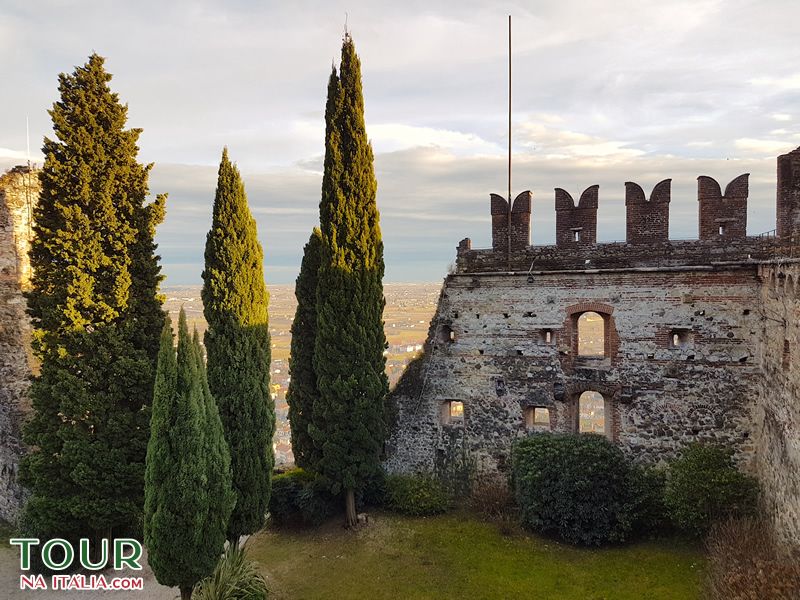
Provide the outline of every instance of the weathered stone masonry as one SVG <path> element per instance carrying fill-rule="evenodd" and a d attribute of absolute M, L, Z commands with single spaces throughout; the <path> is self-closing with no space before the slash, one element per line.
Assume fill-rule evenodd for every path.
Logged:
<path fill-rule="evenodd" d="M 17 167 L 0 178 L 0 518 L 9 521 L 16 519 L 25 495 L 16 479 L 21 455 L 23 451 L 20 434 L 21 423 L 29 408 L 27 393 L 31 374 L 36 365 L 30 351 L 30 328 L 23 291 L 30 281 L 30 267 L 28 252 L 31 236 L 31 214 L 39 192 L 38 175 L 27 168 Z"/>
<path fill-rule="evenodd" d="M 747 175 L 735 178 L 724 191 L 709 177 L 698 178 L 699 240 L 669 241 L 670 179 L 657 184 L 648 199 L 639 185 L 626 182 L 627 243 L 597 244 L 598 187 L 587 188 L 577 204 L 565 190 L 556 189 L 556 245 L 532 246 L 520 242 L 521 232 L 508 244 L 508 202 L 492 196 L 493 249 L 473 250 L 468 238 L 458 245 L 456 271 L 446 277 L 421 361 L 410 368 L 391 397 L 394 424 L 387 450 L 386 467 L 395 472 L 432 471 L 444 477 L 508 471 L 512 441 L 540 430 L 577 432 L 579 396 L 588 390 L 602 394 L 607 435 L 636 461 L 652 463 L 671 458 L 690 441 L 711 440 L 732 444 L 743 467 L 755 471 L 764 485 L 766 506 L 784 538 L 800 545 L 800 371 L 797 367 L 800 263 L 800 149 L 779 158 L 777 235 L 750 237 L 746 235 Z M 578 355 L 579 316 L 590 311 L 602 317 L 603 343 L 600 357 Z M 447 413 L 451 402 L 458 403 L 458 413 Z M 530 414 L 546 416 L 536 423 Z"/>

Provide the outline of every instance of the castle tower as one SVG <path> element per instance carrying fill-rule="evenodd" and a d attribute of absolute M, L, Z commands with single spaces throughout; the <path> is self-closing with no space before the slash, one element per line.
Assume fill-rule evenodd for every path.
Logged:
<path fill-rule="evenodd" d="M 31 271 L 28 255 L 32 233 L 32 213 L 40 191 L 38 173 L 26 167 L 16 167 L 0 177 L 0 518 L 10 521 L 15 521 L 24 499 L 24 492 L 17 482 L 19 461 L 23 453 L 20 425 L 30 406 L 27 395 L 30 377 L 36 367 L 30 348 L 30 325 L 26 312 L 26 303 L 23 293 L 29 286 Z"/>
<path fill-rule="evenodd" d="M 667 242 L 669 238 L 669 205 L 671 198 L 671 179 L 666 179 L 655 185 L 648 201 L 645 195 L 644 191 L 638 184 L 631 182 L 625 182 L 626 196 L 626 239 L 628 244 L 645 244 Z"/>
<path fill-rule="evenodd" d="M 800 236 L 800 148 L 777 158 L 777 237 L 784 239 L 789 239 Z"/>
<path fill-rule="evenodd" d="M 749 189 L 749 174 L 743 174 L 732 180 L 726 187 L 723 195 L 719 184 L 715 179 L 705 176 L 698 177 L 699 225 L 699 239 L 704 240 L 719 240 L 740 239 L 746 237 L 747 214 L 747 204 Z"/>

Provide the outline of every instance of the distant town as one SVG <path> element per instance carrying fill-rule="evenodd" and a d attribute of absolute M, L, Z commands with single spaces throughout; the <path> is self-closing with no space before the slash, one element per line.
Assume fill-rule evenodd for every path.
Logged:
<path fill-rule="evenodd" d="M 421 352 L 426 338 L 430 321 L 434 313 L 441 283 L 386 283 L 384 287 L 386 306 L 384 313 L 385 329 L 388 345 L 386 370 L 390 386 L 394 386 L 411 360 Z M 287 414 L 286 392 L 290 378 L 288 364 L 291 337 L 290 330 L 296 307 L 293 285 L 269 286 L 270 298 L 269 314 L 272 343 L 271 383 L 272 397 L 275 402 L 277 422 L 276 433 L 273 441 L 277 466 L 281 467 L 293 464 L 290 436 L 290 430 Z M 185 309 L 190 329 L 196 326 L 202 337 L 206 327 L 203 311 L 200 286 L 166 286 L 162 291 L 166 298 L 165 306 L 174 322 L 182 305 Z"/>

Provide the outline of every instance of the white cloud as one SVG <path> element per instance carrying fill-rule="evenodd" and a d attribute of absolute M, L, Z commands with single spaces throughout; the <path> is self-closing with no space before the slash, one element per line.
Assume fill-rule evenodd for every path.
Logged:
<path fill-rule="evenodd" d="M 753 85 L 767 87 L 774 91 L 783 91 L 800 90 L 800 72 L 792 75 L 783 77 L 761 77 L 750 80 Z"/>
<path fill-rule="evenodd" d="M 794 148 L 792 144 L 785 141 L 747 138 L 742 138 L 735 140 L 736 149 L 756 155 L 761 155 L 766 157 L 771 156 L 775 156 L 790 151 Z"/>
<path fill-rule="evenodd" d="M 792 120 L 793 119 L 792 115 L 785 113 L 774 113 L 773 115 L 772 113 L 772 118 L 777 121 L 783 122 L 787 122 Z"/>
<path fill-rule="evenodd" d="M 397 123 L 368 124 L 367 131 L 376 152 L 391 152 L 404 149 L 418 147 L 436 147 L 445 148 L 456 154 L 496 154 L 503 151 L 497 144 L 488 142 L 474 133 L 465 133 L 457 131 Z"/>

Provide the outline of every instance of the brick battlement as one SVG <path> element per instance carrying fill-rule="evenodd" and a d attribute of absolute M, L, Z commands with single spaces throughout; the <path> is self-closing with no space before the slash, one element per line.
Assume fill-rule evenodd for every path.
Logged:
<path fill-rule="evenodd" d="M 456 269 L 458 273 L 582 271 L 589 270 L 680 267 L 687 266 L 711 266 L 722 263 L 754 263 L 768 260 L 785 252 L 780 239 L 759 237 L 748 237 L 721 244 L 716 240 L 676 240 L 650 244 L 644 249 L 639 245 L 622 242 L 603 243 L 590 246 L 580 245 L 567 249 L 557 245 L 529 246 L 524 250 L 512 254 L 509 261 L 507 253 L 497 252 L 490 249 L 471 249 L 468 239 L 462 240 L 457 251 Z"/>
<path fill-rule="evenodd" d="M 464 239 L 458 246 L 456 266 L 459 273 L 482 272 L 537 271 L 704 266 L 722 262 L 758 262 L 783 255 L 792 256 L 800 236 L 800 148 L 778 158 L 776 237 L 748 237 L 746 232 L 749 174 L 740 175 L 727 184 L 724 193 L 716 180 L 707 176 L 698 177 L 698 216 L 699 228 L 697 240 L 669 240 L 669 207 L 671 199 L 671 178 L 656 184 L 648 198 L 641 186 L 633 182 L 625 182 L 626 224 L 626 243 L 597 243 L 597 214 L 599 206 L 599 185 L 593 185 L 584 190 L 576 204 L 570 193 L 561 188 L 555 188 L 556 244 L 547 246 L 530 246 L 531 191 L 522 192 L 513 203 L 491 193 L 492 249 L 472 249 L 470 239 Z"/>

